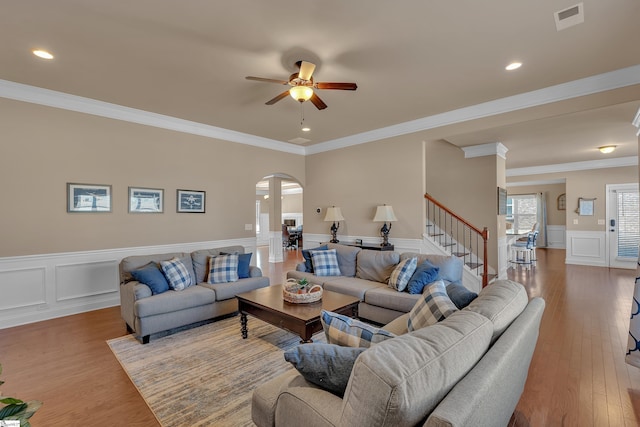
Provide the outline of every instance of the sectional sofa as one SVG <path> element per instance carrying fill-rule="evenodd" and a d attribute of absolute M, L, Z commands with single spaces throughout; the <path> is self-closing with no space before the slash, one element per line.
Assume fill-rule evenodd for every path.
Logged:
<path fill-rule="evenodd" d="M 212 249 L 198 250 L 191 253 L 180 252 L 126 257 L 120 263 L 120 286 L 121 314 L 127 325 L 127 329 L 138 337 L 144 344 L 148 343 L 152 334 L 237 312 L 238 308 L 236 294 L 270 286 L 269 277 L 262 277 L 262 272 L 257 266 L 248 266 L 247 277 L 231 282 L 209 284 L 207 280 L 209 258 L 224 254 L 245 254 L 244 246 L 230 246 Z M 156 265 L 175 258 L 179 259 L 186 267 L 195 284 L 179 291 L 171 290 L 157 294 L 153 292 L 151 287 L 134 279 L 134 272 L 150 265 Z"/>
<path fill-rule="evenodd" d="M 385 324 L 410 311 L 421 295 L 396 291 L 388 286 L 388 281 L 393 271 L 400 262 L 406 259 L 416 257 L 418 265 L 426 260 L 439 269 L 439 278 L 447 282 L 447 291 L 454 302 L 462 307 L 478 295 L 468 290 L 462 285 L 463 262 L 459 257 L 407 252 L 380 251 L 368 250 L 350 246 L 328 243 L 325 249 L 335 249 L 337 253 L 337 260 L 340 272 L 340 276 L 318 276 L 312 270 L 312 264 L 308 250 L 302 251 L 306 261 L 297 265 L 296 270 L 287 272 L 287 278 L 300 279 L 305 278 L 312 284 L 318 284 L 327 290 L 349 295 L 359 298 L 358 317 L 380 324 Z"/>

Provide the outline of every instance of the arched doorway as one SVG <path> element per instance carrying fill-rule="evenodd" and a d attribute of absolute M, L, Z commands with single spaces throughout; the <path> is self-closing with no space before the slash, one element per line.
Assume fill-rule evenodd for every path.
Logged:
<path fill-rule="evenodd" d="M 256 246 L 269 246 L 269 262 L 283 262 L 283 250 L 300 247 L 302 243 L 303 217 L 303 188 L 295 178 L 285 174 L 274 174 L 265 177 L 256 184 Z M 295 245 L 289 238 L 283 240 L 285 229 L 300 236 Z"/>

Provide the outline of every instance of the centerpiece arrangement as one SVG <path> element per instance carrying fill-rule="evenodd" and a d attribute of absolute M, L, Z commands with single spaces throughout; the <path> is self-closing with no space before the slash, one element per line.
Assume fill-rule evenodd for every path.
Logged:
<path fill-rule="evenodd" d="M 290 303 L 310 303 L 319 301 L 322 297 L 323 290 L 320 285 L 312 285 L 304 278 L 298 280 L 290 278 L 287 281 L 283 287 L 283 299 Z"/>

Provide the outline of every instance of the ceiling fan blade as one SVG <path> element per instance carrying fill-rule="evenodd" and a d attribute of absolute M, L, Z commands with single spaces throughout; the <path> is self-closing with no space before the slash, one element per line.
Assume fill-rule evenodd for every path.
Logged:
<path fill-rule="evenodd" d="M 315 105 L 318 110 L 322 110 L 328 107 L 327 106 L 320 98 L 319 98 L 315 92 L 314 93 L 309 100 Z"/>
<path fill-rule="evenodd" d="M 289 95 L 289 91 L 288 90 L 278 95 L 264 104 L 268 105 L 272 105 L 281 100 Z"/>
<path fill-rule="evenodd" d="M 272 83 L 276 83 L 285 85 L 288 84 L 288 81 L 279 80 L 275 79 L 264 78 L 251 76 L 246 76 L 248 77 L 244 77 L 248 80 L 252 80 L 256 81 Z"/>
<path fill-rule="evenodd" d="M 348 83 L 326 82 L 318 82 L 313 85 L 318 89 L 322 89 L 345 90 L 357 90 L 357 83 Z"/>
<path fill-rule="evenodd" d="M 300 70 L 298 74 L 298 77 L 303 80 L 311 80 L 311 77 L 316 67 L 316 65 L 312 63 L 304 61 L 301 61 L 300 68 Z"/>

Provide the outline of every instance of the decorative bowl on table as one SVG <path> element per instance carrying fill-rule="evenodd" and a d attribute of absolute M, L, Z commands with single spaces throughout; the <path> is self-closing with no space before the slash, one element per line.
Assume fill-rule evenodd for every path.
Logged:
<path fill-rule="evenodd" d="M 283 298 L 286 302 L 298 304 L 303 303 L 311 303 L 319 301 L 322 298 L 323 290 L 320 285 L 312 285 L 305 279 L 295 280 L 297 279 L 288 279 L 283 288 Z"/>

